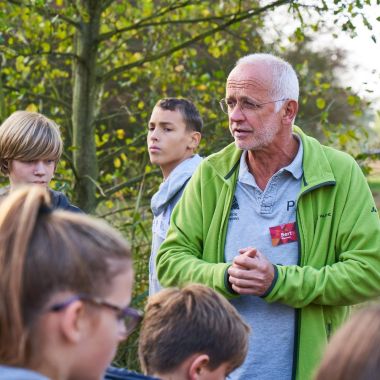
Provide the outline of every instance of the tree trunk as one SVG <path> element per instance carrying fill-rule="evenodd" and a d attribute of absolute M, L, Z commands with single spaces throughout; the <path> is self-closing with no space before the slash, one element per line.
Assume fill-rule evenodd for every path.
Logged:
<path fill-rule="evenodd" d="M 99 109 L 101 86 L 97 78 L 97 65 L 98 45 L 97 38 L 99 33 L 101 10 L 101 1 L 85 0 L 82 3 L 87 12 L 88 18 L 82 21 L 79 29 L 77 29 L 75 37 L 75 53 L 78 57 L 73 63 L 73 90 L 72 111 L 73 143 L 74 147 L 73 156 L 74 165 L 77 176 L 75 188 L 77 204 L 86 212 L 93 212 L 96 206 L 96 182 L 98 178 L 98 169 L 96 153 L 95 134 L 95 121 L 99 113 Z"/>

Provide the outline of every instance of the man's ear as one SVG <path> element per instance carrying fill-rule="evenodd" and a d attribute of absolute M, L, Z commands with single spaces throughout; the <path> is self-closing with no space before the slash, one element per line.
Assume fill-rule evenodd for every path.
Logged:
<path fill-rule="evenodd" d="M 285 107 L 283 109 L 283 114 L 282 118 L 284 122 L 284 124 L 288 124 L 292 125 L 293 121 L 295 118 L 297 114 L 298 110 L 298 102 L 294 100 L 291 99 L 291 100 L 286 101 Z"/>
<path fill-rule="evenodd" d="M 196 380 L 205 379 L 208 377 L 204 377 L 210 372 L 207 369 L 207 368 L 209 364 L 210 360 L 209 356 L 206 354 L 198 354 L 194 355 L 189 366 L 189 370 L 188 376 L 189 380 Z"/>
<path fill-rule="evenodd" d="M 61 319 L 59 324 L 61 333 L 65 340 L 71 343 L 78 343 L 82 339 L 86 332 L 89 328 L 88 326 L 90 317 L 85 311 L 84 303 L 79 300 L 74 302 L 69 305 L 61 312 Z"/>
<path fill-rule="evenodd" d="M 190 141 L 188 145 L 188 148 L 194 150 L 197 148 L 200 142 L 201 138 L 201 133 L 196 131 L 192 131 L 190 135 Z"/>

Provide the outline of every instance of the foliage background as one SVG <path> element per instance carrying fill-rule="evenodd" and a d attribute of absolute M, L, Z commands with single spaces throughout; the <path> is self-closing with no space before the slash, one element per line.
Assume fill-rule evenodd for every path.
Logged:
<path fill-rule="evenodd" d="M 312 42 L 319 33 L 330 33 L 340 30 L 355 35 L 355 23 L 362 22 L 368 29 L 372 28 L 363 12 L 363 5 L 379 6 L 379 0 L 294 1 L 290 0 L 266 1 L 213 0 L 209 1 L 133 0 L 11 0 L 0 2 L 0 122 L 18 108 L 41 112 L 57 121 L 61 126 L 65 144 L 65 154 L 58 168 L 53 187 L 64 192 L 83 209 L 107 220 L 124 233 L 131 243 L 135 260 L 136 282 L 133 304 L 142 308 L 146 297 L 151 215 L 148 203 L 161 181 L 160 171 L 149 164 L 146 146 L 146 126 L 151 110 L 158 99 L 169 96 L 182 96 L 194 100 L 206 122 L 200 152 L 205 156 L 220 149 L 231 141 L 225 116 L 220 110 L 218 102 L 223 96 L 226 76 L 239 57 L 254 52 L 273 52 L 292 62 L 299 76 L 301 89 L 301 105 L 297 123 L 308 133 L 329 144 L 354 154 L 366 170 L 368 155 L 362 153 L 379 146 L 378 132 L 368 127 L 371 117 L 368 101 L 340 82 L 336 70 L 345 66 L 345 52 L 324 47 L 319 51 L 312 47 Z M 279 9 L 294 27 L 290 36 L 271 35 L 269 18 Z M 115 363 L 137 369 L 136 334 L 120 350 Z"/>

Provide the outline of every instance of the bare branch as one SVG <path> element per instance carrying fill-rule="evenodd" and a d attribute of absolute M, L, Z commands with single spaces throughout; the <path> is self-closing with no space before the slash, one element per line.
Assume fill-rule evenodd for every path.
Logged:
<path fill-rule="evenodd" d="M 216 33 L 217 32 L 225 29 L 234 24 L 244 20 L 258 15 L 270 9 L 286 4 L 292 3 L 293 0 L 278 0 L 258 9 L 251 9 L 246 11 L 240 15 L 229 20 L 229 21 L 222 24 L 214 28 L 208 30 L 178 45 L 163 51 L 157 54 L 145 57 L 141 59 L 131 63 L 121 66 L 109 71 L 100 78 L 103 81 L 105 81 L 132 68 L 140 66 L 145 63 L 155 61 L 163 57 L 168 56 L 193 44 L 196 42 Z"/>

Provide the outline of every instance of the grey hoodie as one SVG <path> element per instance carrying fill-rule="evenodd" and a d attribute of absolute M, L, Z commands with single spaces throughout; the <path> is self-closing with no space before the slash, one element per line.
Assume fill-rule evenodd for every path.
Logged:
<path fill-rule="evenodd" d="M 155 263 L 158 250 L 161 244 L 164 240 L 170 223 L 170 217 L 174 207 L 180 198 L 185 187 L 195 170 L 202 160 L 200 156 L 196 154 L 180 163 L 170 174 L 166 180 L 161 184 L 157 193 L 151 198 L 151 207 L 153 214 L 152 237 L 152 245 L 149 266 L 149 296 L 161 290 L 161 287 L 157 278 L 156 265 Z"/>
<path fill-rule="evenodd" d="M 49 379 L 41 374 L 34 371 L 22 368 L 0 365 L 0 379 L 3 380 L 49 380 Z"/>

